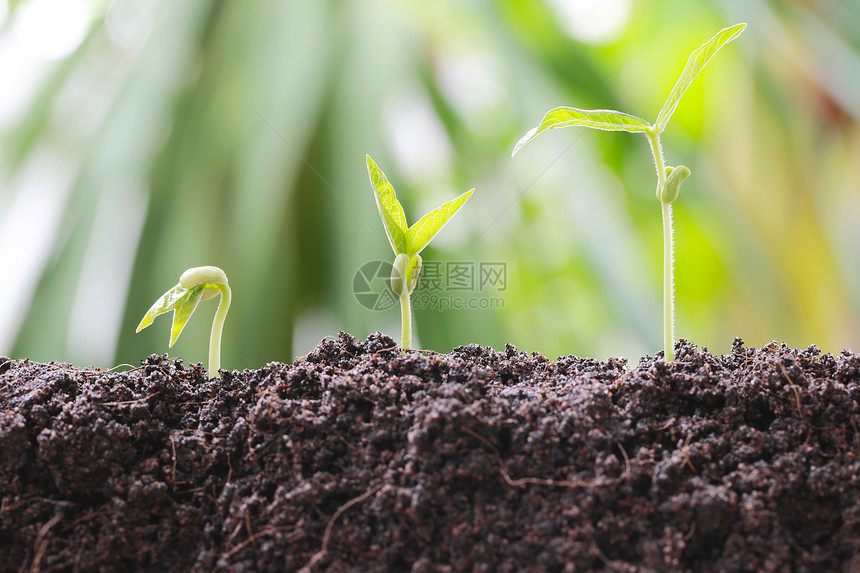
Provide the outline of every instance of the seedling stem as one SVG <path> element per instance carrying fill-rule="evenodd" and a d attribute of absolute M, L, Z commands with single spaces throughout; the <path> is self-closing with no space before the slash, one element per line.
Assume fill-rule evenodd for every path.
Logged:
<path fill-rule="evenodd" d="M 664 357 L 666 361 L 674 361 L 674 232 L 672 214 L 672 200 L 667 201 L 661 190 L 666 188 L 667 181 L 665 163 L 659 134 L 654 128 L 648 128 L 644 132 L 648 140 L 655 164 L 658 182 L 657 187 L 657 197 L 661 205 L 663 228 L 663 331 Z"/>
<path fill-rule="evenodd" d="M 215 287 L 221 295 L 220 301 L 214 317 L 210 334 L 209 353 L 209 369 L 211 374 L 216 377 L 220 377 L 219 373 L 221 357 L 221 343 L 223 328 L 231 303 L 231 290 L 227 284 L 216 284 Z"/>
<path fill-rule="evenodd" d="M 400 301 L 401 313 L 402 320 L 401 339 L 402 340 L 401 347 L 407 349 L 412 347 L 412 323 L 411 300 L 411 294 L 408 290 L 399 297 Z"/>

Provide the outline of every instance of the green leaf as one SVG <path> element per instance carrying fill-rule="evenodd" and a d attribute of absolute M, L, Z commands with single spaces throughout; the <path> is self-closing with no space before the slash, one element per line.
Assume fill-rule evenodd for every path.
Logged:
<path fill-rule="evenodd" d="M 656 123 L 658 134 L 663 131 L 676 108 L 682 96 L 704 67 L 722 46 L 738 37 L 746 27 L 746 23 L 741 23 L 723 29 L 708 41 L 695 50 L 690 56 L 680 77 L 674 86 L 668 98 L 659 113 Z"/>
<path fill-rule="evenodd" d="M 407 253 L 412 258 L 423 250 L 423 249 L 469 198 L 473 194 L 474 188 L 456 198 L 447 202 L 438 208 L 428 213 L 412 226 L 408 231 L 409 249 Z"/>
<path fill-rule="evenodd" d="M 136 332 L 139 332 L 150 325 L 156 317 L 164 313 L 174 310 L 183 298 L 187 295 L 188 291 L 181 284 L 177 284 L 161 296 L 150 308 L 137 327 Z"/>
<path fill-rule="evenodd" d="M 169 347 L 172 347 L 180 335 L 191 316 L 198 305 L 202 297 L 205 285 L 201 284 L 186 291 L 185 296 L 179 299 L 174 309 L 173 324 L 172 326 Z"/>
<path fill-rule="evenodd" d="M 184 288 L 181 284 L 177 284 L 160 297 L 152 306 L 143 318 L 137 328 L 136 333 L 150 325 L 157 316 L 172 311 L 174 314 L 169 347 L 173 346 L 202 298 L 206 288 L 206 284 L 199 284 L 190 289 Z"/>
<path fill-rule="evenodd" d="M 650 127 L 648 122 L 638 117 L 615 110 L 585 110 L 568 107 L 560 107 L 547 112 L 539 126 L 530 130 L 517 143 L 513 151 L 512 156 L 517 154 L 526 144 L 542 132 L 548 129 L 576 126 L 580 126 L 609 131 L 643 132 Z"/>
<path fill-rule="evenodd" d="M 370 181 L 376 192 L 376 202 L 390 243 L 395 254 L 405 253 L 407 248 L 407 224 L 404 211 L 396 196 L 395 190 L 386 177 L 369 155 L 366 156 L 367 166 Z"/>

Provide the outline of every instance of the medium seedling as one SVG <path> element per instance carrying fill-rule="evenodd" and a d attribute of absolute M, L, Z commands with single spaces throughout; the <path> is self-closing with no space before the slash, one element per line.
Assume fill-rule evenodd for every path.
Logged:
<path fill-rule="evenodd" d="M 170 337 L 169 348 L 175 343 L 200 301 L 210 299 L 220 294 L 221 298 L 214 319 L 210 335 L 209 362 L 210 376 L 219 377 L 221 338 L 224 324 L 231 302 L 231 292 L 226 275 L 222 269 L 212 266 L 189 268 L 181 275 L 179 283 L 162 295 L 151 307 L 138 325 L 136 333 L 150 325 L 157 316 L 173 310 L 173 322 Z"/>
<path fill-rule="evenodd" d="M 690 174 L 690 170 L 681 164 L 675 167 L 666 165 L 660 141 L 660 137 L 683 95 L 704 67 L 722 46 L 738 37 L 746 26 L 744 22 L 721 30 L 691 54 L 681 75 L 659 113 L 655 124 L 650 124 L 644 119 L 616 110 L 586 110 L 568 107 L 560 107 L 547 112 L 539 126 L 530 130 L 515 146 L 512 156 L 519 152 L 527 143 L 545 130 L 573 126 L 579 126 L 608 131 L 624 131 L 644 134 L 648 140 L 655 164 L 657 176 L 656 196 L 661 205 L 663 220 L 663 246 L 664 357 L 666 361 L 674 361 L 674 259 L 672 203 L 678 196 L 681 184 Z"/>
<path fill-rule="evenodd" d="M 390 244 L 395 254 L 395 259 L 391 276 L 391 288 L 400 300 L 402 324 L 402 338 L 401 347 L 405 349 L 410 348 L 412 344 L 411 294 L 416 286 L 422 264 L 422 260 L 419 254 L 450 219 L 470 197 L 474 188 L 428 213 L 412 226 L 408 226 L 403 208 L 398 200 L 394 189 L 372 158 L 368 155 L 366 159 L 370 181 L 375 190 L 376 203 Z"/>

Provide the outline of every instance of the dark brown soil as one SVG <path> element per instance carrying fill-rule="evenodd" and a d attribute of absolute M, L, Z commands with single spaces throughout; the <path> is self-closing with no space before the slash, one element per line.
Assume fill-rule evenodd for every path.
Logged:
<path fill-rule="evenodd" d="M 153 355 L 137 370 L 115 373 L 0 359 L 0 568 L 4 571 L 280 571 L 301 569 L 347 571 L 860 571 L 860 434 L 860 354 L 822 355 L 814 346 L 801 352 L 774 343 L 756 351 L 737 339 L 730 354 L 716 357 L 682 341 L 675 364 L 648 357 L 630 371 L 622 359 L 603 362 L 569 356 L 553 361 L 509 347 L 503 352 L 472 345 L 443 354 L 396 351 L 394 340 L 376 333 L 362 343 L 343 333 L 291 365 L 272 363 L 257 371 L 225 372 L 222 380 L 207 380 L 204 369 Z"/>

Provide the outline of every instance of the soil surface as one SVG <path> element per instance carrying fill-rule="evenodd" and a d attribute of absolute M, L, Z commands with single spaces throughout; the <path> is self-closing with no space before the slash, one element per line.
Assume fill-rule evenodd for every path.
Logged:
<path fill-rule="evenodd" d="M 0 358 L 0 571 L 322 571 L 860 571 L 860 354 L 822 355 L 814 346 L 800 352 L 775 343 L 757 350 L 736 339 L 730 354 L 717 357 L 681 341 L 674 364 L 652 356 L 630 369 L 623 360 L 598 361 L 570 356 L 553 361 L 508 347 L 502 353 L 472 344 L 444 354 L 398 351 L 392 338 L 376 333 L 362 343 L 344 333 L 291 364 L 272 363 L 259 370 L 223 371 L 223 379 L 207 379 L 204 367 L 152 355 L 138 369 L 115 373 Z"/>

